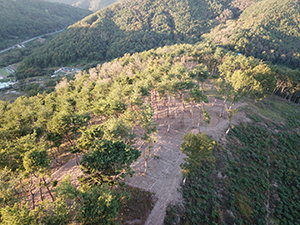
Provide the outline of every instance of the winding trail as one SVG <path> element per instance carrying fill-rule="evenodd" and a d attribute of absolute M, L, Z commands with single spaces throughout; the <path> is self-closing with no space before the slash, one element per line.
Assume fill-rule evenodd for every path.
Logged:
<path fill-rule="evenodd" d="M 161 120 L 155 121 L 159 124 L 158 135 L 158 140 L 153 151 L 153 156 L 148 163 L 148 169 L 145 177 L 141 174 L 144 170 L 144 159 L 142 158 L 132 164 L 132 169 L 137 172 L 131 178 L 127 177 L 125 180 L 128 185 L 143 189 L 155 193 L 155 195 L 158 199 L 145 224 L 146 225 L 162 225 L 165 217 L 168 204 L 173 204 L 177 202 L 182 202 L 180 188 L 183 180 L 180 165 L 184 162 L 185 154 L 181 153 L 180 146 L 182 142 L 182 137 L 188 132 L 198 133 L 198 129 L 192 125 L 192 119 L 187 112 L 185 115 L 184 126 L 180 126 L 178 122 L 173 124 L 169 132 L 166 133 L 167 128 Z M 218 116 L 222 108 L 221 101 L 217 101 L 216 105 L 207 105 L 206 109 L 211 118 L 211 124 L 201 126 L 201 132 L 205 132 L 216 140 L 222 139 L 228 127 L 227 116 L 221 117 Z M 236 124 L 247 119 L 244 113 L 239 112 L 233 119 L 232 123 Z M 234 108 L 245 106 L 245 103 L 238 103 Z M 193 118 L 197 121 L 198 118 Z"/>
<path fill-rule="evenodd" d="M 184 125 L 173 119 L 170 131 L 167 133 L 166 118 L 161 118 L 155 121 L 159 124 L 158 133 L 158 140 L 154 148 L 152 156 L 148 163 L 148 169 L 145 178 L 142 174 L 144 171 L 144 159 L 140 158 L 135 162 L 131 166 L 135 173 L 132 177 L 126 177 L 125 181 L 128 185 L 146 190 L 154 193 L 158 199 L 154 207 L 148 217 L 144 225 L 162 225 L 165 217 L 168 204 L 173 204 L 177 202 L 182 202 L 182 198 L 179 189 L 181 188 L 182 180 L 182 175 L 180 166 L 184 161 L 185 155 L 181 152 L 180 148 L 182 141 L 182 137 L 188 132 L 198 132 L 197 128 L 193 126 L 192 119 L 188 110 L 185 114 Z M 211 104 L 206 105 L 205 107 L 211 118 L 211 123 L 208 125 L 201 125 L 201 132 L 205 132 L 216 140 L 218 141 L 223 138 L 228 127 L 227 116 L 219 117 L 219 114 L 222 108 L 220 99 L 219 101 L 218 99 L 215 105 Z M 80 169 L 75 162 L 75 158 L 73 158 L 57 170 L 53 172 L 51 179 L 60 181 L 65 175 L 70 174 L 72 183 L 78 184 L 77 177 L 82 174 Z M 249 120 L 243 112 L 238 112 L 237 115 L 233 117 L 232 123 L 235 124 L 242 122 L 249 122 Z M 234 108 L 241 107 L 247 105 L 246 103 L 237 103 Z M 199 120 L 195 116 L 194 121 Z"/>

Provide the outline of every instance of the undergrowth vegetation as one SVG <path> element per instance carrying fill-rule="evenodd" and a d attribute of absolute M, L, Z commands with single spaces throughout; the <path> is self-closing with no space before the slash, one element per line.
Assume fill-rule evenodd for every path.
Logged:
<path fill-rule="evenodd" d="M 300 133 L 299 128 L 300 122 L 298 117 L 300 110 L 299 106 L 295 105 L 273 98 L 255 104 L 251 107 L 244 109 L 251 119 L 251 123 L 238 125 L 230 132 L 226 139 L 226 143 L 221 143 L 213 149 L 212 155 L 216 161 L 208 160 L 206 155 L 202 160 L 202 165 L 194 172 L 185 173 L 186 181 L 182 189 L 184 201 L 184 206 L 171 206 L 167 211 L 166 224 L 272 224 L 300 224 L 300 217 L 298 211 L 300 204 L 300 176 L 299 153 Z M 264 115 L 272 115 L 276 118 L 282 118 L 278 121 Z"/>

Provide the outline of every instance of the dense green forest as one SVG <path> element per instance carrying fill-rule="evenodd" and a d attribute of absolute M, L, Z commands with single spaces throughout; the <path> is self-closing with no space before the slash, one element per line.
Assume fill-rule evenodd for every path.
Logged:
<path fill-rule="evenodd" d="M 81 8 L 86 9 L 88 9 L 94 12 L 95 12 L 107 6 L 108 6 L 117 1 L 118 0 L 48 0 L 46 1 L 53 2 L 57 2 L 70 5 Z"/>
<path fill-rule="evenodd" d="M 104 61 L 119 57 L 126 53 L 132 53 L 175 43 L 195 43 L 199 41 L 220 45 L 234 51 L 266 60 L 276 64 L 281 64 L 291 67 L 296 68 L 299 63 L 299 4 L 294 0 L 287 0 L 278 2 L 274 0 L 262 1 L 207 1 L 203 0 L 199 1 L 190 0 L 186 1 L 173 0 L 171 1 L 148 1 L 138 2 L 134 1 L 120 2 L 93 14 L 75 24 L 46 46 L 40 49 L 24 60 L 20 69 L 21 73 L 30 67 L 46 67 L 50 65 L 60 66 L 77 61 L 85 63 L 92 61 Z"/>
<path fill-rule="evenodd" d="M 220 18 L 221 22 L 208 36 L 209 43 L 223 45 L 234 51 L 266 60 L 276 64 L 283 64 L 295 68 L 299 67 L 300 61 L 300 29 L 299 25 L 300 17 L 300 9 L 299 2 L 295 0 L 284 0 L 282 1 L 272 0 L 260 1 L 245 9 L 237 20 L 233 19 L 232 12 L 228 18 L 231 20 L 224 21 Z"/>
<path fill-rule="evenodd" d="M 195 43 L 200 40 L 202 34 L 209 31 L 214 25 L 216 17 L 221 14 L 224 9 L 229 6 L 230 1 L 222 1 L 190 0 L 186 1 L 178 0 L 165 0 L 161 1 L 155 0 L 147 0 L 145 1 L 121 1 L 97 12 L 87 17 L 81 21 L 71 26 L 54 40 L 25 59 L 23 63 L 20 67 L 20 71 L 23 72 L 30 67 L 47 67 L 51 65 L 59 66 L 80 61 L 86 63 L 90 61 L 102 61 L 109 60 L 122 56 L 126 53 L 132 53 L 159 47 L 176 43 Z"/>
<path fill-rule="evenodd" d="M 179 106 L 183 113 L 187 105 L 202 105 L 204 121 L 210 120 L 202 103 L 207 102 L 207 96 L 202 88 L 204 83 L 209 82 L 219 88 L 218 96 L 228 99 L 227 114 L 228 122 L 234 113 L 230 106 L 241 99 L 250 98 L 257 100 L 271 95 L 279 84 L 277 78 L 278 69 L 252 57 L 242 56 L 222 48 L 200 44 L 196 45 L 183 44 L 165 47 L 131 55 L 127 54 L 123 57 L 77 74 L 73 80 L 68 81 L 64 79 L 57 85 L 55 92 L 27 98 L 23 96 L 12 103 L 0 102 L 0 141 L 1 191 L 0 199 L 2 224 L 66 224 L 75 221 L 83 224 L 116 223 L 118 212 L 125 203 L 125 193 L 116 188 L 127 174 L 131 173 L 129 165 L 139 157 L 141 153 L 133 147 L 140 139 L 150 147 L 157 130 L 153 115 L 158 111 L 158 104 L 172 114 L 170 107 Z M 285 126 L 271 122 L 267 123 L 269 128 L 249 125 L 234 128 L 228 137 L 235 141 L 239 138 L 239 145 L 230 146 L 230 141 L 224 149 L 218 147 L 220 156 L 218 167 L 229 179 L 225 179 L 224 205 L 214 191 L 216 186 L 210 178 L 215 161 L 206 151 L 202 168 L 195 158 L 204 156 L 196 152 L 187 153 L 194 148 L 183 148 L 184 152 L 190 156 L 191 163 L 186 165 L 185 172 L 197 170 L 189 175 L 186 188 L 193 187 L 183 196 L 188 198 L 185 218 L 191 220 L 191 224 L 196 224 L 199 219 L 204 222 L 219 221 L 222 214 L 232 212 L 234 216 L 224 221 L 229 225 L 233 221 L 240 224 L 255 222 L 263 224 L 266 213 L 277 220 L 292 223 L 299 221 L 295 210 L 300 202 L 296 194 L 299 190 L 299 170 L 296 164 L 299 139 L 299 132 L 287 131 L 286 126 L 293 129 L 299 126 L 297 111 L 291 111 L 292 115 L 283 113 Z M 54 181 L 50 183 L 46 178 L 51 176 L 50 161 L 59 163 L 59 155 L 66 152 L 73 154 L 83 173 L 79 178 L 80 188 L 76 189 L 68 178 L 58 183 Z M 211 152 L 216 142 L 205 138 L 200 143 Z M 252 181 L 259 186 L 252 192 L 248 192 L 248 187 L 252 185 Z M 235 153 L 234 158 L 224 155 L 226 149 Z M 250 113 L 254 121 L 261 122 L 262 118 Z M 267 212 L 265 206 L 272 199 L 270 206 L 273 211 Z M 246 170 L 246 162 L 249 166 L 247 178 L 241 170 Z M 274 191 L 269 186 L 275 182 L 279 188 Z M 189 183 L 207 181 L 199 186 Z M 260 169 L 269 180 L 262 179 Z M 242 189 L 241 181 L 250 185 Z M 292 191 L 285 191 L 289 185 L 293 185 Z M 253 163 L 244 160 L 249 159 L 248 154 L 253 158 Z M 286 135 L 280 134 L 279 130 L 286 130 Z M 83 154 L 82 160 L 78 160 L 78 154 Z M 91 206 L 96 206 L 97 210 L 92 210 Z M 266 148 L 267 154 L 260 151 Z M 201 176 L 199 181 L 193 177 Z M 195 205 L 190 199 L 197 201 Z M 286 167 L 280 167 L 283 162 Z M 197 208 L 189 209 L 191 205 Z M 295 102 L 299 102 L 299 95 Z M 267 143 L 265 137 L 268 133 Z"/>
<path fill-rule="evenodd" d="M 0 29 L 0 49 L 4 49 L 24 40 L 43 34 L 52 32 L 66 27 L 83 18 L 91 13 L 90 11 L 69 6 L 57 3 L 53 3 L 36 0 L 0 0 L 0 18 L 1 22 Z"/>

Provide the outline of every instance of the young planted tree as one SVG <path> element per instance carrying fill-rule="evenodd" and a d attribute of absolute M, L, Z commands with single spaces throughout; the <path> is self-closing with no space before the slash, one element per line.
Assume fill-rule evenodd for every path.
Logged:
<path fill-rule="evenodd" d="M 207 68 L 206 66 L 202 64 L 197 64 L 199 65 L 196 65 L 194 69 L 191 72 L 190 70 L 190 74 L 191 78 L 193 78 L 197 81 L 199 88 L 200 86 L 202 90 L 202 94 L 204 94 L 203 85 L 204 81 L 209 77 L 209 73 Z"/>
<path fill-rule="evenodd" d="M 1 215 L 1 220 L 2 218 L 1 224 L 6 225 L 12 225 L 12 224 L 16 225 L 33 224 L 31 225 L 39 224 L 35 221 L 35 217 L 34 215 L 28 206 L 28 203 L 19 207 L 17 203 L 13 206 L 12 207 L 8 206 L 5 207 L 0 209 Z"/>
<path fill-rule="evenodd" d="M 190 132 L 189 132 L 181 139 L 185 142 L 183 142 L 180 149 L 183 153 L 187 155 L 187 158 L 183 159 L 186 161 L 183 165 L 182 163 L 183 172 L 186 173 L 192 173 L 196 171 L 197 167 L 201 166 L 202 164 L 202 160 L 204 159 L 207 161 L 214 162 L 214 158 L 212 155 L 212 150 L 216 142 L 209 138 L 208 138 L 206 134 L 199 134 L 201 133 L 194 134 Z"/>
<path fill-rule="evenodd" d="M 23 159 L 23 163 L 25 170 L 25 172 L 29 174 L 30 176 L 30 190 L 32 197 L 32 207 L 35 208 L 35 205 L 34 194 L 32 191 L 33 181 L 32 176 L 34 176 L 39 179 L 39 187 L 41 202 L 42 200 L 43 202 L 44 198 L 42 191 L 42 185 L 46 187 L 51 198 L 54 202 L 54 198 L 49 188 L 49 183 L 47 183 L 45 177 L 46 175 L 49 171 L 49 165 L 50 161 L 48 158 L 47 151 L 47 147 L 46 143 L 42 140 L 39 142 L 34 144 L 30 150 L 26 152 Z"/>
<path fill-rule="evenodd" d="M 126 120 L 128 119 L 124 115 L 120 115 L 118 118 L 112 117 L 110 118 L 102 124 L 101 128 L 103 132 L 103 138 L 105 139 L 122 141 L 126 144 L 130 145 L 132 144 L 135 137 L 136 136 L 133 131 L 133 122 L 135 121 Z"/>
<path fill-rule="evenodd" d="M 38 205 L 34 211 L 34 215 L 37 222 L 38 220 L 38 224 L 69 224 L 74 221 L 74 216 L 78 211 L 78 205 L 75 200 L 78 198 L 79 192 L 74 185 L 71 184 L 69 174 L 63 178 L 59 185 L 55 189 L 55 200 L 52 202 L 46 199 Z"/>
<path fill-rule="evenodd" d="M 83 113 L 83 114 L 75 112 L 74 113 L 66 111 L 67 110 L 62 110 L 54 115 L 52 119 L 48 122 L 47 127 L 49 131 L 57 135 L 65 137 L 66 139 L 70 144 L 70 146 L 71 152 L 75 154 L 76 160 L 77 165 L 79 165 L 78 153 L 78 149 L 76 147 L 76 141 L 72 135 L 74 135 L 82 126 L 86 125 L 86 124 L 90 117 L 87 114 Z"/>
<path fill-rule="evenodd" d="M 96 138 L 90 147 L 89 151 L 84 154 L 80 162 L 80 166 L 84 174 L 81 180 L 82 181 L 88 182 L 92 185 L 96 185 L 104 183 L 108 183 L 111 185 L 115 185 L 118 179 L 123 179 L 127 174 L 131 174 L 130 164 L 137 159 L 140 155 L 139 151 L 130 147 L 121 141 L 117 141 L 113 142 L 112 140 L 100 139 Z"/>
<path fill-rule="evenodd" d="M 106 184 L 91 187 L 87 185 L 82 185 L 78 190 L 71 182 L 68 174 L 55 189 L 56 198 L 49 206 L 45 205 L 40 209 L 44 209 L 44 213 L 39 210 L 40 214 L 39 218 L 43 224 L 67 224 L 71 222 L 74 222 L 82 224 L 115 224 L 118 213 L 122 205 L 122 194 L 110 189 L 110 185 Z"/>
<path fill-rule="evenodd" d="M 45 136 L 46 142 L 47 140 L 50 147 L 52 156 L 53 156 L 54 160 L 58 163 L 60 163 L 57 158 L 58 155 L 60 155 L 60 151 L 59 149 L 63 141 L 63 136 L 55 132 L 47 132 Z M 53 148 L 56 148 L 56 154 L 54 151 L 53 153 Z"/>
<path fill-rule="evenodd" d="M 51 202 L 47 200 L 47 199 L 37 205 L 34 210 L 31 210 L 28 205 L 28 203 L 24 204 L 7 205 L 0 210 L 2 215 L 1 219 L 2 219 L 1 224 L 5 224 L 9 225 L 13 224 L 18 225 L 28 224 L 32 225 L 45 224 L 68 224 L 74 221 L 74 215 L 78 213 L 79 209 L 77 201 L 79 195 L 79 191 L 72 185 L 70 183 L 68 178 L 66 178 L 61 181 L 60 185 L 56 188 L 55 192 L 56 192 L 55 200 Z"/>
<path fill-rule="evenodd" d="M 24 171 L 24 167 L 23 162 L 24 154 L 32 149 L 36 144 L 36 132 L 33 133 L 10 141 L 0 142 L 1 146 L 2 144 L 0 151 L 1 156 L 0 165 L 2 169 L 6 167 L 12 171 L 15 172 Z"/>
<path fill-rule="evenodd" d="M 229 130 L 230 128 L 230 122 L 232 115 L 236 114 L 237 111 L 232 109 L 232 106 L 237 102 L 245 97 L 249 97 L 258 100 L 264 97 L 270 96 L 275 87 L 275 75 L 273 71 L 265 64 L 263 64 L 259 61 L 251 57 L 248 58 L 244 56 L 237 56 L 232 54 L 228 54 L 224 61 L 222 65 L 219 66 L 220 78 L 216 80 L 216 85 L 219 89 L 224 98 L 224 107 L 220 115 L 220 117 L 225 109 L 228 113 L 228 118 Z M 229 101 L 228 106 L 226 101 Z"/>
<path fill-rule="evenodd" d="M 148 166 L 148 161 L 152 154 L 152 151 L 156 142 L 157 138 L 157 126 L 158 125 L 153 122 L 153 111 L 150 105 L 145 105 L 141 111 L 140 113 L 139 122 L 140 127 L 143 129 L 143 133 L 141 137 L 141 138 L 144 142 L 144 143 L 141 147 L 142 151 L 142 155 L 144 159 L 145 163 L 145 167 L 143 175 L 146 176 L 146 174 Z"/>
<path fill-rule="evenodd" d="M 206 111 L 203 104 L 206 103 L 208 103 L 208 99 L 206 95 L 205 96 L 203 90 L 199 89 L 199 87 L 194 87 L 196 88 L 191 89 L 189 93 L 189 96 L 185 98 L 185 101 L 191 104 L 191 107 L 192 123 L 194 127 L 194 108 L 196 104 L 198 104 L 199 112 L 198 129 L 198 130 L 200 134 L 200 129 L 201 121 L 203 120 L 204 122 L 208 124 L 210 123 L 210 119 L 209 115 Z M 203 118 L 202 116 L 203 114 Z"/>
<path fill-rule="evenodd" d="M 185 107 L 184 100 L 185 92 L 189 90 L 195 86 L 195 85 L 191 78 L 187 69 L 187 68 L 180 64 L 178 64 L 173 66 L 169 72 L 170 80 L 173 83 L 170 83 L 172 92 L 176 95 L 179 95 L 182 107 L 181 108 L 181 118 L 182 124 L 184 127 L 184 117 Z"/>
<path fill-rule="evenodd" d="M 109 184 L 104 184 L 100 186 L 94 186 L 86 190 L 80 192 L 76 199 L 76 203 L 78 204 L 78 209 L 76 212 L 75 220 L 81 224 L 99 225 L 98 224 L 108 225 L 117 223 L 116 218 L 121 207 L 120 200 L 122 196 L 116 192 L 110 189 Z"/>
<path fill-rule="evenodd" d="M 0 171 L 0 208 L 2 208 L 8 206 L 12 206 L 16 203 L 20 202 L 22 199 L 22 191 L 23 185 L 21 184 L 22 180 L 22 176 L 18 173 L 14 173 L 10 170 L 6 168 L 5 168 Z"/>
<path fill-rule="evenodd" d="M 147 177 L 146 176 L 146 174 L 148 167 L 148 162 L 150 157 L 152 157 L 152 153 L 156 142 L 157 141 L 156 132 L 153 132 L 149 135 L 147 135 L 142 138 L 144 141 L 143 145 L 141 146 L 142 152 L 142 156 L 144 159 L 144 169 L 143 176 Z"/>
<path fill-rule="evenodd" d="M 102 139 L 104 134 L 104 133 L 101 128 L 101 125 L 94 125 L 89 128 L 86 128 L 86 129 L 82 131 L 81 137 L 77 140 L 77 148 L 82 152 L 89 150 L 92 146 L 94 141 L 97 139 Z"/>
<path fill-rule="evenodd" d="M 19 138 L 28 134 L 32 133 L 34 129 L 34 122 L 36 121 L 37 117 L 36 117 L 38 101 L 33 98 L 27 98 L 23 96 L 8 106 L 4 108 L 3 114 L 0 115 L 2 124 L 0 125 L 1 131 L 1 135 L 5 138 L 10 141 Z"/>

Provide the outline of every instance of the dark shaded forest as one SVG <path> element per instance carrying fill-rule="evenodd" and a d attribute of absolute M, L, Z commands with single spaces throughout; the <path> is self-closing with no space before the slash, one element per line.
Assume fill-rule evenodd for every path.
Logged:
<path fill-rule="evenodd" d="M 267 1 L 260 1 L 246 8 L 237 20 L 232 19 L 233 13 L 231 16 L 230 20 L 223 20 L 221 17 L 221 24 L 216 27 L 211 33 L 207 35 L 207 40 L 212 44 L 217 44 L 225 46 L 230 49 L 248 56 L 253 56 L 275 64 L 282 64 L 294 68 L 298 68 L 300 63 L 300 39 L 299 16 L 300 10 L 298 1 L 290 0 L 279 1 L 273 0 L 269 0 Z"/>
<path fill-rule="evenodd" d="M 87 17 L 81 21 L 71 26 L 64 32 L 47 45 L 37 51 L 25 59 L 20 67 L 21 72 L 30 67 L 47 67 L 51 65 L 58 66 L 73 62 L 103 61 L 109 60 L 122 56 L 126 53 L 133 53 L 173 44 L 178 43 L 195 43 L 201 39 L 201 34 L 210 30 L 213 26 L 216 16 L 220 14 L 230 2 L 219 1 L 213 2 L 203 0 L 199 1 L 190 0 L 186 1 L 175 0 L 169 1 L 152 1 L 148 0 L 143 2 L 129 1 L 121 2 L 114 4 Z"/>
<path fill-rule="evenodd" d="M 299 29 L 298 25 L 299 5 L 293 0 L 286 0 L 279 3 L 274 0 L 258 2 L 236 0 L 232 1 L 187 1 L 173 0 L 160 2 L 152 1 L 137 2 L 133 1 L 119 2 L 95 13 L 76 23 L 54 40 L 25 59 L 20 67 L 20 71 L 23 72 L 30 67 L 39 67 L 58 66 L 74 62 L 86 63 L 92 61 L 105 61 L 120 57 L 127 53 L 133 53 L 177 43 L 188 43 L 193 44 L 199 41 L 203 41 L 213 45 L 221 45 L 233 51 L 265 60 L 275 64 L 281 64 L 295 69 L 299 63 Z"/>
<path fill-rule="evenodd" d="M 112 4 L 118 0 L 47 0 L 50 2 L 57 2 L 70 5 L 81 8 L 90 10 L 94 12 L 95 12 L 103 8 Z"/>
<path fill-rule="evenodd" d="M 31 0 L 0 0 L 0 18 L 1 22 L 0 29 L 0 49 L 4 49 L 24 40 L 43 34 L 52 32 L 66 27 L 83 18 L 91 13 L 90 11 L 69 6 L 57 3 L 50 3 L 45 1 Z"/>

